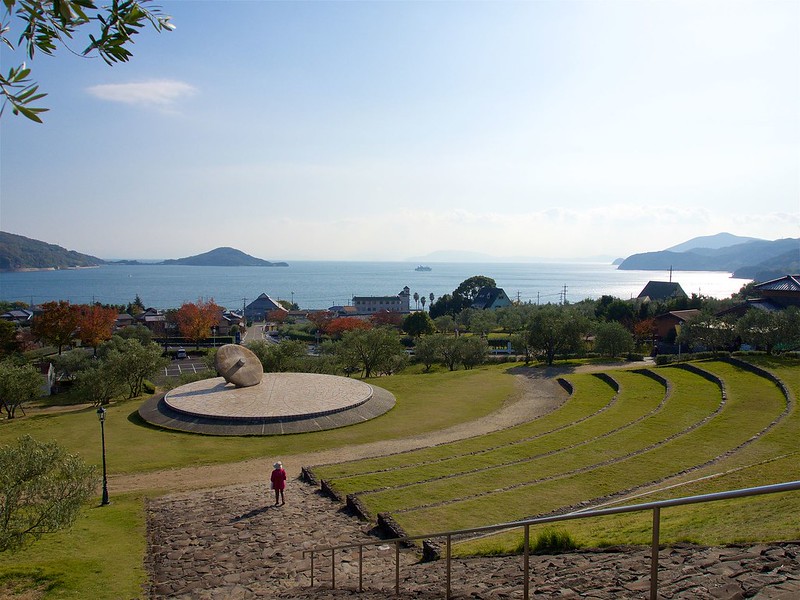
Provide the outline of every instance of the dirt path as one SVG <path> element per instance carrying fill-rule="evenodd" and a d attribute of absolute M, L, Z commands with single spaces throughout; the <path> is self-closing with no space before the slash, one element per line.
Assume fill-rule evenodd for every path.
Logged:
<path fill-rule="evenodd" d="M 516 372 L 519 391 L 497 411 L 479 420 L 461 424 L 442 430 L 403 439 L 395 439 L 280 457 L 292 476 L 298 474 L 302 466 L 325 464 L 386 455 L 435 445 L 484 434 L 516 425 L 548 413 L 560 406 L 568 398 L 555 379 L 556 370 L 519 368 Z M 117 492 L 156 490 L 168 490 L 172 492 L 211 488 L 230 485 L 250 483 L 261 474 L 271 471 L 273 457 L 231 463 L 111 476 L 108 484 Z"/>

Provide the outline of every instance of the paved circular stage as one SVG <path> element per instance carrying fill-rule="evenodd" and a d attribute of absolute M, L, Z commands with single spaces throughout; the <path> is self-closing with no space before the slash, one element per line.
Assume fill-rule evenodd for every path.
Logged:
<path fill-rule="evenodd" d="M 247 387 L 236 387 L 220 377 L 193 382 L 147 400 L 139 409 L 140 416 L 149 423 L 163 428 L 215 435 L 269 435 L 318 431 L 364 422 L 385 413 L 395 405 L 395 398 L 390 392 L 354 379 L 330 375 L 301 373 L 265 373 L 258 385 Z"/>

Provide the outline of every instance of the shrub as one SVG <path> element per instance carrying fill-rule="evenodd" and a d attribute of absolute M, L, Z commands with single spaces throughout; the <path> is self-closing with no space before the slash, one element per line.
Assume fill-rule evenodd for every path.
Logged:
<path fill-rule="evenodd" d="M 578 548 L 578 545 L 567 531 L 548 528 L 537 535 L 530 545 L 530 552 L 534 554 L 554 554 L 572 551 Z M 520 542 L 517 550 L 518 554 L 524 552 L 524 540 Z"/>

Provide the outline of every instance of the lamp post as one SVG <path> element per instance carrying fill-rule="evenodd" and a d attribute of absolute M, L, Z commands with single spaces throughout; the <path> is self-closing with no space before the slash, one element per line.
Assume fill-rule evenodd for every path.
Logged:
<path fill-rule="evenodd" d="M 101 507 L 109 504 L 107 481 L 106 454 L 105 451 L 104 425 L 106 410 L 101 406 L 96 410 L 101 427 L 102 458 L 103 471 L 102 494 Z"/>

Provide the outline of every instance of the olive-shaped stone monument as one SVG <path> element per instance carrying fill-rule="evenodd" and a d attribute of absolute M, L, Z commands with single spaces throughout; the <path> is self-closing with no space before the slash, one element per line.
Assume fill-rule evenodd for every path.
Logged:
<path fill-rule="evenodd" d="M 218 349 L 215 359 L 215 367 L 218 374 L 224 378 L 226 382 L 230 383 L 240 388 L 255 386 L 261 382 L 263 374 L 263 367 L 257 356 L 250 350 L 243 346 L 232 344 L 225 344 Z"/>

